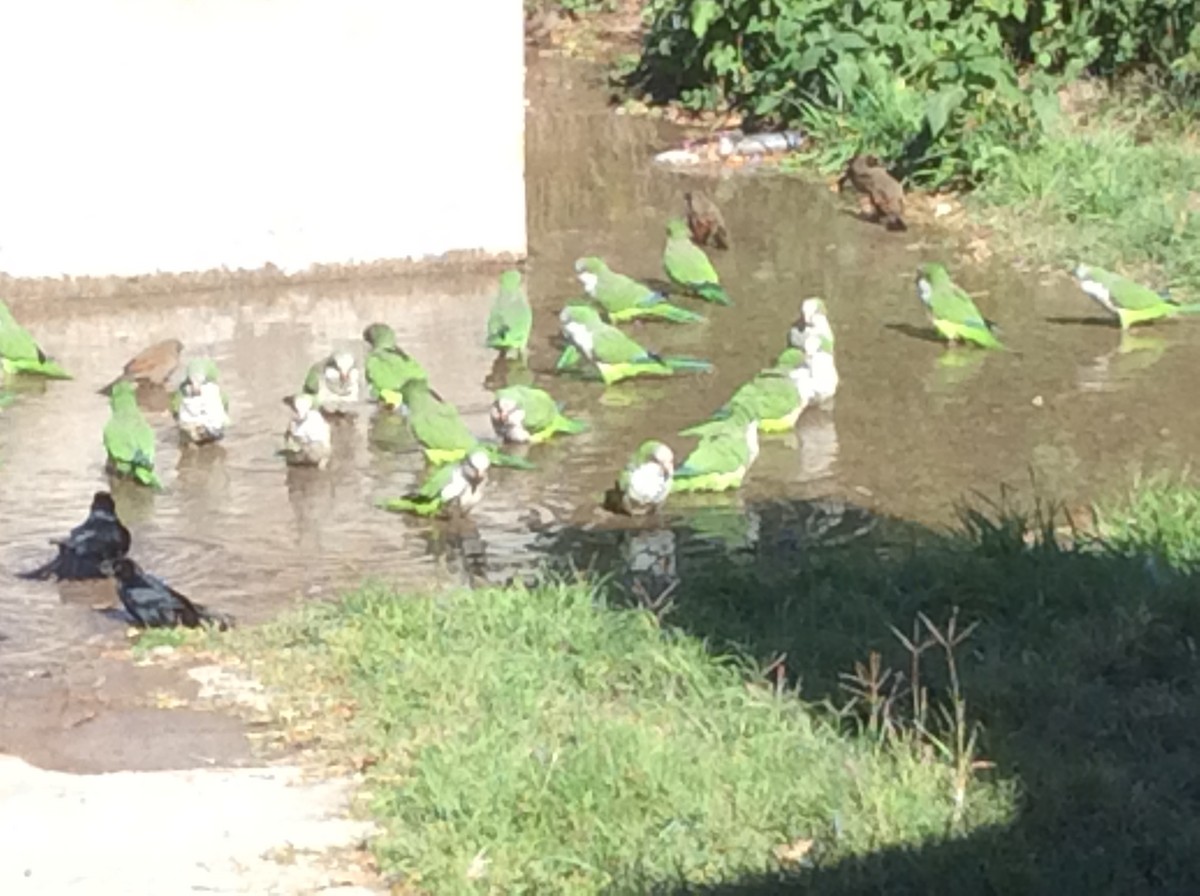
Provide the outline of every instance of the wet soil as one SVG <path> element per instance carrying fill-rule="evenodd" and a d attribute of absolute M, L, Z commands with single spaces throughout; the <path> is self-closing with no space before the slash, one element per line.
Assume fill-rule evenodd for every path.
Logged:
<path fill-rule="evenodd" d="M 111 585 L 63 586 L 19 581 L 10 574 L 47 557 L 47 541 L 82 520 L 93 490 L 107 486 L 100 436 L 109 409 L 96 393 L 140 347 L 171 335 L 182 339 L 189 355 L 208 354 L 220 365 L 235 422 L 221 446 L 180 450 L 169 415 L 151 412 L 166 489 L 159 495 L 117 484 L 118 511 L 134 533 L 134 557 L 187 594 L 252 624 L 300 601 L 329 598 L 371 576 L 416 587 L 429 582 L 505 581 L 580 543 L 620 545 L 628 562 L 707 556 L 762 537 L 758 521 L 780 508 L 813 508 L 835 519 L 848 505 L 927 525 L 948 522 L 955 502 L 977 489 L 993 496 L 1002 482 L 1028 491 L 1032 472 L 1041 490 L 1075 504 L 1124 486 L 1131 471 L 1181 465 L 1200 436 L 1192 395 L 1200 326 L 1172 321 L 1124 337 L 1066 277 L 1019 274 L 996 259 L 982 266 L 958 255 L 954 236 L 919 228 L 899 235 L 857 220 L 854 203 L 816 182 L 742 169 L 717 179 L 652 165 L 653 153 L 674 144 L 678 133 L 667 123 L 610 114 L 599 69 L 562 60 L 538 59 L 528 71 L 528 289 L 536 311 L 531 377 L 592 426 L 588 433 L 530 450 L 537 472 L 495 470 L 488 497 L 467 523 L 446 525 L 391 516 L 371 507 L 373 499 L 414 487 L 425 468 L 398 415 L 367 415 L 337 428 L 335 461 L 326 472 L 287 470 L 275 455 L 287 417 L 280 397 L 299 386 L 310 363 L 338 347 L 363 350 L 358 337 L 366 323 L 386 319 L 479 436 L 489 436 L 489 390 L 509 375 L 481 345 L 495 271 L 451 270 L 386 279 L 259 285 L 234 282 L 218 290 L 71 300 L 50 292 L 12 302 L 16 314 L 77 377 L 66 383 L 22 383 L 16 401 L 0 415 L 0 692 L 4 699 L 0 747 L 54 768 L 165 767 L 166 753 L 240 759 L 244 747 L 230 731 L 154 707 L 152 680 L 117 674 L 101 654 L 124 647 L 124 626 L 95 608 L 113 603 Z M 833 317 L 842 387 L 833 410 L 806 413 L 794 435 L 769 438 L 740 494 L 672 500 L 664 520 L 633 525 L 600 513 L 596 502 L 641 439 L 663 437 L 683 455 L 695 443 L 674 433 L 715 409 L 783 347 L 800 300 L 824 295 Z M 556 315 L 564 301 L 580 295 L 571 267 L 581 254 L 602 254 L 615 268 L 642 278 L 659 278 L 664 219 L 680 212 L 685 188 L 706 190 L 724 209 L 734 247 L 712 256 L 737 305 L 703 308 L 708 326 L 634 325 L 628 331 L 650 348 L 713 359 L 714 374 L 603 386 L 554 375 Z M 917 262 L 940 258 L 1000 328 L 1011 352 L 949 350 L 932 340 L 912 283 Z M 795 546 L 796 511 L 781 521 L 780 563 Z M 189 749 L 152 746 L 172 730 Z M 131 749 L 116 748 L 123 730 Z"/>

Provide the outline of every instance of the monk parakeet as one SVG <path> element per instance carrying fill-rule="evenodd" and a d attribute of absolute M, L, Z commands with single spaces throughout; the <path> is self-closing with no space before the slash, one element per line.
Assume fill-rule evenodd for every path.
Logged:
<path fill-rule="evenodd" d="M 674 455 L 672 449 L 661 441 L 649 440 L 642 443 L 632 456 L 620 474 L 614 487 L 605 494 L 605 505 L 610 511 L 634 515 L 644 515 L 659 510 L 671 492 L 674 470 Z"/>
<path fill-rule="evenodd" d="M 0 371 L 8 373 L 23 373 L 59 379 L 72 379 L 71 375 L 47 356 L 27 330 L 16 321 L 7 305 L 0 300 Z"/>
<path fill-rule="evenodd" d="M 339 350 L 313 365 L 309 370 L 303 385 L 303 392 L 315 397 L 318 408 L 325 415 L 353 414 L 362 399 L 362 389 L 361 374 L 353 356 L 349 351 Z"/>
<path fill-rule="evenodd" d="M 528 299 L 522 287 L 520 273 L 514 269 L 500 274 L 499 291 L 494 300 L 487 322 L 487 346 L 509 355 L 521 358 L 525 357 L 532 327 L 533 313 Z"/>
<path fill-rule="evenodd" d="M 1125 330 L 1137 324 L 1180 314 L 1200 313 L 1200 303 L 1182 304 L 1124 277 L 1101 268 L 1080 263 L 1075 267 L 1073 273 L 1083 291 L 1109 311 L 1117 316 L 1121 329 Z"/>
<path fill-rule="evenodd" d="M 112 574 L 116 580 L 118 596 L 126 611 L 139 627 L 169 627 L 182 626 L 196 628 L 202 625 L 215 627 L 224 632 L 235 622 L 229 615 L 208 610 L 202 605 L 193 602 L 159 578 L 144 571 L 130 558 L 121 558 L 110 563 Z"/>
<path fill-rule="evenodd" d="M 492 446 L 481 444 L 464 423 L 454 405 L 441 400 L 433 394 L 425 380 L 410 380 L 402 389 L 402 400 L 408 411 L 408 424 L 415 438 L 421 446 L 429 462 L 438 465 L 457 462 L 476 449 L 485 452 L 493 464 L 523 469 L 534 469 L 533 465 L 521 459 L 499 452 Z"/>
<path fill-rule="evenodd" d="M 810 297 L 803 301 L 801 307 L 801 315 L 789 332 L 788 339 L 789 347 L 802 348 L 805 335 L 813 330 L 826 339 L 830 352 L 832 352 L 834 343 L 834 336 L 824 301 L 820 298 Z"/>
<path fill-rule="evenodd" d="M 472 451 L 457 463 L 440 467 L 429 476 L 417 492 L 402 497 L 379 500 L 376 505 L 391 512 L 408 512 L 423 516 L 454 513 L 466 514 L 482 499 L 490 462 L 488 454 L 481 448 Z"/>
<path fill-rule="evenodd" d="M 155 488 L 161 488 L 161 483 L 154 471 L 155 453 L 155 434 L 137 406 L 135 385 L 122 380 L 113 386 L 110 398 L 111 415 L 103 430 L 103 441 L 108 457 L 109 470 L 119 476 L 135 479 L 139 483 Z"/>
<path fill-rule="evenodd" d="M 171 338 L 160 341 L 148 347 L 137 354 L 124 365 L 122 373 L 116 380 L 99 390 L 100 394 L 109 395 L 115 382 L 125 380 L 150 386 L 163 387 L 178 367 L 183 346 L 178 339 Z"/>
<path fill-rule="evenodd" d="M 126 555 L 131 545 L 130 533 L 117 517 L 114 502 L 110 492 L 100 491 L 94 494 L 89 514 L 84 522 L 74 527 L 66 538 L 50 540 L 58 549 L 57 556 L 38 568 L 17 574 L 20 579 L 45 580 L 52 577 L 58 580 L 82 580 L 104 578 L 107 574 L 100 564 L 110 562 Z"/>
<path fill-rule="evenodd" d="M 491 422 L 496 435 L 505 442 L 523 444 L 536 444 L 544 441 L 559 433 L 570 435 L 586 431 L 587 425 L 562 415 L 561 405 L 546 391 L 528 386 L 516 385 L 497 390 L 491 410 Z"/>
<path fill-rule="evenodd" d="M 228 413 L 228 399 L 218 383 L 219 375 L 216 366 L 210 359 L 198 358 L 189 362 L 185 376 L 171 400 L 171 411 L 185 440 L 195 444 L 204 444 L 221 440 L 230 421 Z"/>
<path fill-rule="evenodd" d="M 562 333 L 569 344 L 558 364 L 557 370 L 566 366 L 564 359 L 572 348 L 595 366 L 606 385 L 637 376 L 668 376 L 678 372 L 709 371 L 713 368 L 709 362 L 690 358 L 660 356 L 649 351 L 618 329 L 602 321 L 598 311 L 589 305 L 567 305 L 560 314 Z"/>
<path fill-rule="evenodd" d="M 1003 348 L 1002 344 L 995 335 L 969 295 L 953 282 L 943 265 L 935 263 L 925 263 L 919 266 L 916 281 L 918 296 L 928 310 L 932 323 L 939 334 L 949 342 L 963 341 L 987 348 Z"/>
<path fill-rule="evenodd" d="M 612 271 L 603 260 L 597 257 L 587 257 L 578 259 L 575 265 L 576 273 L 586 292 L 608 315 L 613 322 L 621 322 L 640 318 L 665 320 L 680 323 L 704 322 L 703 316 L 672 304 L 664 296 L 632 278 Z"/>
<path fill-rule="evenodd" d="M 373 323 L 364 330 L 363 337 L 371 348 L 365 363 L 366 378 L 380 402 L 393 408 L 401 405 L 401 391 L 406 383 L 415 379 L 426 380 L 427 374 L 420 364 L 397 346 L 394 332 L 390 326 L 382 323 Z"/>
<path fill-rule="evenodd" d="M 719 282 L 719 276 L 704 251 L 691 240 L 687 223 L 683 219 L 675 218 L 669 221 L 667 227 L 667 240 L 663 257 L 664 269 L 670 281 L 686 292 L 708 301 L 724 305 L 731 305 L 732 301 Z"/>
<path fill-rule="evenodd" d="M 708 491 L 717 492 L 739 487 L 759 453 L 758 421 L 750 410 L 740 405 L 734 405 L 730 416 L 723 427 L 702 437 L 700 443 L 675 470 L 673 489 L 677 492 Z"/>
<path fill-rule="evenodd" d="M 319 409 L 315 397 L 305 392 L 284 398 L 284 403 L 292 410 L 292 416 L 284 435 L 284 449 L 280 452 L 290 466 L 315 466 L 321 469 L 327 466 L 332 454 L 331 431 L 329 424 Z"/>
<path fill-rule="evenodd" d="M 679 431 L 681 435 L 706 435 L 728 428 L 728 422 L 738 406 L 746 408 L 758 419 L 761 431 L 766 433 L 785 432 L 792 429 L 803 411 L 816 397 L 810 369 L 802 365 L 789 370 L 775 369 L 764 370 L 738 389 L 727 403 L 709 419 Z"/>

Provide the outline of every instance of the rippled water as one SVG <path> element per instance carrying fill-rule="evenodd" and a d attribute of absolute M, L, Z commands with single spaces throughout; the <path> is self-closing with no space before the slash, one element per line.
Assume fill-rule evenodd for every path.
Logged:
<path fill-rule="evenodd" d="M 167 335 L 182 338 L 189 354 L 210 354 L 221 367 L 235 422 L 222 446 L 180 450 L 169 415 L 154 413 L 164 493 L 117 485 L 118 510 L 134 534 L 134 557 L 191 596 L 253 621 L 296 599 L 331 594 L 374 574 L 411 582 L 470 576 L 499 580 L 541 564 L 548 549 L 674 573 L 696 556 L 754 545 L 783 558 L 812 539 L 860 531 L 866 515 L 843 512 L 847 502 L 898 518 L 941 523 L 964 492 L 1028 484 L 1030 469 L 1052 493 L 1076 501 L 1124 485 L 1131 469 L 1179 464 L 1200 439 L 1200 421 L 1192 410 L 1200 324 L 1168 323 L 1122 338 L 1114 327 L 1092 325 L 1093 305 L 1061 274 L 1040 282 L 1005 269 L 955 263 L 949 248 L 917 231 L 898 235 L 858 222 L 825 186 L 769 175 L 707 180 L 651 166 L 650 155 L 673 140 L 669 126 L 609 114 L 590 68 L 541 59 L 529 67 L 529 291 L 536 310 L 532 363 L 535 378 L 592 425 L 587 434 L 530 449 L 537 473 L 495 469 L 488 497 L 465 525 L 422 522 L 374 510 L 372 500 L 414 486 L 424 467 L 397 416 L 363 417 L 336 430 L 336 458 L 328 471 L 287 470 L 275 455 L 288 414 L 279 399 L 300 384 L 309 364 L 336 346 L 362 350 L 357 336 L 368 322 L 386 319 L 479 436 L 491 436 L 487 413 L 494 358 L 480 343 L 495 276 L 466 273 L 369 282 L 127 300 L 15 303 L 14 311 L 77 378 L 69 383 L 24 383 L 17 401 L 0 413 L 0 565 L 11 573 L 48 557 L 47 541 L 82 520 L 93 491 L 106 485 L 100 434 L 109 410 L 96 391 L 140 348 Z M 733 309 L 705 306 L 709 326 L 635 325 L 630 332 L 650 347 L 713 358 L 715 374 L 603 386 L 553 376 L 555 314 L 577 291 L 571 264 L 581 254 L 599 254 L 628 274 L 658 278 L 665 217 L 678 212 L 682 190 L 699 184 L 723 205 L 735 246 L 713 257 L 737 303 Z M 794 436 L 770 438 L 739 495 L 673 498 L 665 523 L 611 519 L 596 508 L 598 499 L 631 450 L 645 437 L 663 437 L 684 454 L 693 443 L 673 433 L 709 412 L 781 349 L 802 297 L 826 296 L 837 332 L 842 386 L 833 412 L 807 412 Z M 62 660 L 112 636 L 120 627 L 91 608 L 111 600 L 111 586 L 31 584 L 0 574 L 0 674 Z M 931 256 L 947 258 L 957 279 L 1002 326 L 1013 353 L 949 352 L 921 336 L 924 319 L 911 282 L 916 263 Z"/>

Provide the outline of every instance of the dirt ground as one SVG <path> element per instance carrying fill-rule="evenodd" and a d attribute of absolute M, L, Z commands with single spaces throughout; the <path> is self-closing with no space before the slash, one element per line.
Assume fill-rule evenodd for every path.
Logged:
<path fill-rule="evenodd" d="M 219 667 L 133 662 L 126 656 L 103 656 L 58 673 L 43 672 L 7 686 L 0 696 L 0 807 L 0 892 L 7 894 L 122 894 L 126 896 L 169 896 L 195 893 L 363 896 L 384 891 L 363 852 L 373 826 L 351 818 L 354 779 L 329 777 L 292 754 L 251 744 L 265 724 L 267 696 L 254 683 Z"/>

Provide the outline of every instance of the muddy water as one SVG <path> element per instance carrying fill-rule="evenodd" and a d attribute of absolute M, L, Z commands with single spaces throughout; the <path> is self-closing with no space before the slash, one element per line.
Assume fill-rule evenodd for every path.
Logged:
<path fill-rule="evenodd" d="M 78 378 L 69 383 L 29 384 L 0 417 L 0 565 L 10 573 L 47 557 L 47 542 L 82 519 L 92 492 L 106 485 L 100 436 L 108 406 L 95 392 L 141 346 L 171 335 L 219 362 L 235 423 L 220 447 L 179 450 L 169 415 L 155 414 L 164 493 L 117 487 L 118 510 L 133 531 L 136 559 L 194 597 L 251 620 L 375 575 L 411 582 L 481 577 L 498 581 L 541 564 L 549 547 L 611 538 L 632 564 L 663 564 L 759 540 L 763 507 L 816 498 L 819 517 L 849 501 L 899 518 L 935 523 L 946 521 L 954 501 L 973 488 L 993 493 L 1000 482 L 1027 487 L 1030 469 L 1056 495 L 1077 501 L 1125 484 L 1130 471 L 1179 464 L 1200 439 L 1191 386 L 1200 348 L 1200 325 L 1167 323 L 1122 340 L 1115 328 L 1090 324 L 1092 305 L 1062 276 L 1039 279 L 954 261 L 951 247 L 917 230 L 898 235 L 858 222 L 826 187 L 770 175 L 705 179 L 653 167 L 649 157 L 673 139 L 665 125 L 610 115 L 589 69 L 540 59 L 530 66 L 528 119 L 529 289 L 536 311 L 532 374 L 592 426 L 590 433 L 531 450 L 537 473 L 496 470 L 489 496 L 467 525 L 429 524 L 376 511 L 371 500 L 415 486 L 424 467 L 399 418 L 366 416 L 336 430 L 336 458 L 328 472 L 288 471 L 274 454 L 287 416 L 279 398 L 299 385 L 309 364 L 335 347 L 361 348 L 357 334 L 372 320 L 388 320 L 478 435 L 489 436 L 487 383 L 494 384 L 493 358 L 479 343 L 495 279 L 490 275 L 466 274 L 120 301 L 18 303 L 14 311 Z M 595 510 L 598 497 L 638 441 L 658 435 L 685 453 L 692 443 L 673 433 L 718 406 L 781 348 L 802 297 L 825 296 L 837 331 L 842 387 L 834 411 L 806 414 L 795 436 L 769 438 L 740 495 L 672 500 L 668 528 L 626 528 Z M 601 254 L 623 272 L 658 277 L 664 218 L 679 209 L 681 190 L 700 185 L 724 207 L 735 248 L 714 258 L 738 304 L 730 309 L 708 307 L 708 327 L 636 326 L 630 331 L 651 348 L 712 358 L 715 374 L 604 387 L 551 375 L 556 310 L 578 291 L 570 266 L 580 254 Z M 28 583 L 0 574 L 0 677 L 54 668 L 119 637 L 120 625 L 92 608 L 112 600 L 110 587 Z M 919 259 L 943 257 L 1015 348 L 1011 353 L 948 352 L 927 338 L 911 275 Z M 788 551 L 800 544 L 799 528 L 823 529 L 809 518 L 772 535 Z"/>

